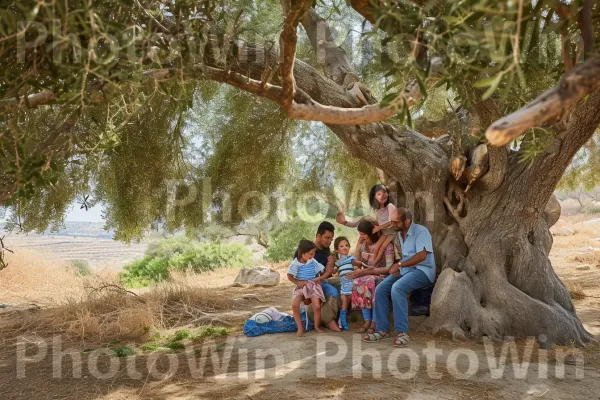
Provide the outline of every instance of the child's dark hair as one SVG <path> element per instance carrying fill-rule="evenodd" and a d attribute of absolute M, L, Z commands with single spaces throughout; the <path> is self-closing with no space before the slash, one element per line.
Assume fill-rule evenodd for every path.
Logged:
<path fill-rule="evenodd" d="M 336 238 L 334 242 L 334 250 L 336 250 L 337 251 L 339 244 L 344 241 L 348 242 L 348 244 L 350 244 L 349 240 L 344 236 L 340 236 Z"/>
<path fill-rule="evenodd" d="M 373 234 L 374 227 L 375 227 L 373 223 L 369 220 L 365 218 L 361 219 L 357 227 L 358 232 L 368 235 L 372 242 L 375 243 L 377 242 L 379 238 L 378 234 Z"/>
<path fill-rule="evenodd" d="M 369 201 L 371 205 L 375 210 L 379 210 L 379 205 L 375 197 L 377 192 L 384 190 L 388 193 L 388 198 L 384 205 L 385 208 L 390 202 L 390 192 L 388 187 L 382 184 L 378 184 L 374 186 L 373 186 L 369 194 Z"/>
<path fill-rule="evenodd" d="M 315 248 L 316 248 L 316 246 L 313 241 L 308 240 L 304 239 L 299 242 L 299 244 L 297 248 L 297 258 L 300 259 L 300 257 L 304 254 L 309 252 Z"/>

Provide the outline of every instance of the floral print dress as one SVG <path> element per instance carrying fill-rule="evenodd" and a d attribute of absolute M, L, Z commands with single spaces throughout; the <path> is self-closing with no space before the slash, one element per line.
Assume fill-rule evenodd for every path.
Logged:
<path fill-rule="evenodd" d="M 353 310 L 366 309 L 373 309 L 373 303 L 375 295 L 375 289 L 377 284 L 382 281 L 385 277 L 384 275 L 368 275 L 354 279 L 353 284 L 351 306 Z M 389 268 L 393 264 L 394 254 L 394 246 L 392 242 L 385 248 L 384 256 L 378 264 L 377 267 L 385 267 Z M 375 244 L 368 246 L 365 242 L 361 249 L 361 257 L 362 261 L 367 260 L 373 251 Z M 371 265 L 372 260 L 369 260 L 368 265 Z"/>

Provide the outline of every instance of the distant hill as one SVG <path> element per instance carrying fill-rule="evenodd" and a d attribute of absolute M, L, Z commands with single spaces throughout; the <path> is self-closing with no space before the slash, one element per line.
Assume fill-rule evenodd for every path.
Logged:
<path fill-rule="evenodd" d="M 114 232 L 104 230 L 103 222 L 66 222 L 64 229 L 57 232 L 48 231 L 41 234 L 35 233 L 19 234 L 15 232 L 6 234 L 3 221 L 0 225 L 0 236 L 6 235 L 5 244 L 17 254 L 22 249 L 33 252 L 66 262 L 74 260 L 87 260 L 92 267 L 99 268 L 107 266 L 121 267 L 135 259 L 142 257 L 148 245 L 147 241 L 128 244 L 113 240 Z"/>
<path fill-rule="evenodd" d="M 88 237 L 90 238 L 113 239 L 114 235 L 114 231 L 106 231 L 104 228 L 104 223 L 100 222 L 88 222 L 70 221 L 64 223 L 65 227 L 62 230 L 55 232 L 48 230 L 43 233 L 43 235 L 52 236 Z M 5 233 L 5 223 L 0 221 L 0 233 Z"/>

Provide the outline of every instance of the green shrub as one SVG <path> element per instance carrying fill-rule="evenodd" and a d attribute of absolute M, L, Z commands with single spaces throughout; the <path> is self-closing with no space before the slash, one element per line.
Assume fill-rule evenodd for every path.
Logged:
<path fill-rule="evenodd" d="M 113 349 L 113 350 L 118 357 L 125 357 L 135 355 L 136 353 L 134 349 L 128 346 L 124 346 Z"/>
<path fill-rule="evenodd" d="M 175 332 L 174 336 L 172 339 L 173 342 L 183 340 L 191 337 L 191 333 L 189 330 L 183 329 L 184 330 L 179 330 Z"/>
<path fill-rule="evenodd" d="M 586 214 L 600 214 L 600 206 L 589 206 L 585 208 L 584 208 L 583 212 Z"/>
<path fill-rule="evenodd" d="M 159 346 L 155 344 L 145 344 L 141 346 L 141 350 L 146 351 L 155 351 L 159 349 Z"/>
<path fill-rule="evenodd" d="M 288 260 L 292 260 L 295 251 L 300 240 L 305 239 L 311 240 L 314 239 L 318 224 L 314 224 L 303 221 L 300 219 L 295 219 L 279 227 L 272 235 L 272 239 L 264 256 L 266 260 L 277 262 Z"/>
<path fill-rule="evenodd" d="M 172 350 L 183 349 L 185 349 L 185 345 L 183 343 L 177 342 L 167 343 L 166 347 Z"/>
<path fill-rule="evenodd" d="M 314 240 L 319 222 L 313 223 L 305 222 L 297 218 L 289 222 L 284 224 L 272 234 L 272 239 L 268 248 L 265 254 L 265 259 L 275 262 L 285 261 L 287 260 L 291 261 L 300 240 L 303 239 Z M 334 224 L 335 230 L 335 236 L 346 236 L 351 242 L 351 246 L 355 246 L 358 234 L 355 228 L 349 228 L 338 224 L 333 220 L 328 220 Z M 330 249 L 333 251 L 333 242 Z"/>
<path fill-rule="evenodd" d="M 228 335 L 230 331 L 229 328 L 209 325 L 201 328 L 198 331 L 192 338 L 192 341 L 196 342 L 208 337 L 220 336 L 224 336 Z"/>
<path fill-rule="evenodd" d="M 70 261 L 68 265 L 68 269 L 69 269 L 79 276 L 89 276 L 93 274 L 93 271 L 89 264 L 88 260 L 84 259 L 75 259 Z"/>
<path fill-rule="evenodd" d="M 167 279 L 171 271 L 179 270 L 184 271 L 189 270 L 199 273 L 213 270 L 224 267 L 240 267 L 248 265 L 251 255 L 250 251 L 240 244 L 206 244 L 197 242 L 185 237 L 177 237 L 160 241 L 149 247 L 144 257 L 125 266 L 123 272 L 118 275 L 123 285 L 130 287 L 143 287 Z"/>

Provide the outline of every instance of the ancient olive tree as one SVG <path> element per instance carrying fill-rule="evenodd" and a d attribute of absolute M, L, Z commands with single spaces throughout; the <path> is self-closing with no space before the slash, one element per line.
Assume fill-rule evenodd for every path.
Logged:
<path fill-rule="evenodd" d="M 548 257 L 553 242 L 549 230 L 560 212 L 552 193 L 576 154 L 591 140 L 600 123 L 600 60 L 597 49 L 600 36 L 600 2 L 591 0 L 573 1 L 496 2 L 487 0 L 410 2 L 363 0 L 340 2 L 298 0 L 266 1 L 70 1 L 48 5 L 33 1 L 15 2 L 2 11 L 0 52 L 3 58 L 1 92 L 3 172 L 0 199 L 13 208 L 38 189 L 48 190 L 70 172 L 69 186 L 61 192 L 68 199 L 89 176 L 99 177 L 101 199 L 144 203 L 141 212 L 154 222 L 163 220 L 164 196 L 147 192 L 149 200 L 127 197 L 137 187 L 154 187 L 151 181 L 190 176 L 176 150 L 185 144 L 184 122 L 198 95 L 207 105 L 219 98 L 207 82 L 220 82 L 277 105 L 258 103 L 275 128 L 288 119 L 323 122 L 351 155 L 379 169 L 382 178 L 395 189 L 398 204 L 413 208 L 417 221 L 426 225 L 433 234 L 439 273 L 428 323 L 432 331 L 459 337 L 535 336 L 546 345 L 572 343 L 583 345 L 593 340 L 577 317 L 568 292 L 555 273 Z M 362 20 L 351 31 L 362 31 L 362 70 L 337 40 L 334 16 L 351 13 Z M 155 149 L 159 157 L 141 166 L 151 172 L 139 175 L 127 189 L 115 184 L 121 175 L 132 176 L 140 169 L 132 152 L 121 152 L 123 146 Z M 258 146 L 258 152 L 289 132 L 284 129 Z M 194 205 L 181 208 L 178 221 L 186 220 L 194 211 Z M 94 170 L 107 159 L 117 159 L 112 169 Z M 263 186 L 272 189 L 280 175 L 268 178 Z M 214 163 L 213 173 L 230 167 L 225 163 Z M 432 121 L 426 116 L 443 109 L 443 116 Z M 252 149 L 252 133 L 244 135 L 246 147 Z M 282 159 L 274 156 L 269 163 L 283 165 Z M 122 220 L 140 221 L 133 216 L 121 215 Z M 51 207 L 48 195 L 43 207 Z"/>

